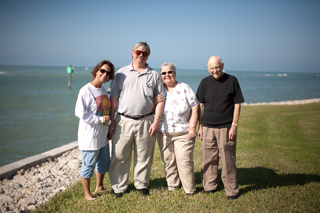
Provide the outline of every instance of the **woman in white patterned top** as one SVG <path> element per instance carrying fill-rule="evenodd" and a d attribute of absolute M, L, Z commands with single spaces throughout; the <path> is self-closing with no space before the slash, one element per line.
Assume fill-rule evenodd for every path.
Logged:
<path fill-rule="evenodd" d="M 176 66 L 171 63 L 164 63 L 161 67 L 161 74 L 165 89 L 165 105 L 162 117 L 161 118 L 159 126 L 160 130 L 157 137 L 158 143 L 166 174 L 166 179 L 169 191 L 173 191 L 180 187 L 180 179 L 185 192 L 189 195 L 196 193 L 195 182 L 194 164 L 193 157 L 193 152 L 196 133 L 196 126 L 198 119 L 198 111 L 199 103 L 194 92 L 192 90 L 189 85 L 176 81 Z"/>

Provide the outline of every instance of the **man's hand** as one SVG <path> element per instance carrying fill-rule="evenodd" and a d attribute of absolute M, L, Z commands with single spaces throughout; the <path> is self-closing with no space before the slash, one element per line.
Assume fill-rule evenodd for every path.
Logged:
<path fill-rule="evenodd" d="M 233 140 L 236 136 L 237 132 L 237 127 L 233 125 L 232 125 L 230 129 L 229 130 L 229 140 Z"/>
<path fill-rule="evenodd" d="M 115 132 L 116 128 L 115 122 L 114 121 L 112 122 L 111 123 L 109 127 L 108 135 L 108 139 L 110 140 L 112 136 Z"/>
<path fill-rule="evenodd" d="M 202 127 L 200 126 L 197 134 L 198 138 L 202 140 L 203 136 L 203 134 Z"/>
<path fill-rule="evenodd" d="M 154 123 L 153 122 L 149 129 L 150 136 L 155 136 L 157 134 L 158 130 L 158 124 Z"/>

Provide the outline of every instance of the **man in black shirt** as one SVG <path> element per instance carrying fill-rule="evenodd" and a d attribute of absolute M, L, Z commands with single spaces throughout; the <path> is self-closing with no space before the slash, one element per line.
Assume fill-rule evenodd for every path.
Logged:
<path fill-rule="evenodd" d="M 217 189 L 217 181 L 219 161 L 219 152 L 221 156 L 222 168 L 222 173 L 221 177 L 225 188 L 228 199 L 237 199 L 239 195 L 239 191 L 235 161 L 236 161 L 236 144 L 237 124 L 239 119 L 241 103 L 244 101 L 239 83 L 235 77 L 231 75 L 222 72 L 224 64 L 223 64 L 219 56 L 211 56 L 208 61 L 207 68 L 211 75 L 203 79 L 200 84 L 197 91 L 197 96 L 200 103 L 199 118 L 199 127 L 198 136 L 202 141 L 202 149 L 203 153 L 202 158 L 202 166 L 201 170 L 202 176 L 202 181 L 204 189 L 207 194 L 214 193 Z"/>

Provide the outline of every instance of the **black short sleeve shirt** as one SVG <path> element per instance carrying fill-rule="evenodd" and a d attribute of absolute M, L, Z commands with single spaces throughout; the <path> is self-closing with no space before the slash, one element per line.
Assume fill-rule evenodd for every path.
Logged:
<path fill-rule="evenodd" d="M 244 100 L 238 80 L 233 76 L 225 73 L 217 80 L 211 75 L 203 79 L 200 84 L 197 91 L 197 97 L 200 103 L 204 103 L 204 113 L 202 121 L 204 126 L 218 128 L 230 127 L 233 119 L 234 107 L 235 104 L 244 102 Z"/>

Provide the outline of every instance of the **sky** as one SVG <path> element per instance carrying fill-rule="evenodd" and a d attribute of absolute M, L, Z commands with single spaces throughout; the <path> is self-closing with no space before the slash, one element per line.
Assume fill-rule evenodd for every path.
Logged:
<path fill-rule="evenodd" d="M 310 72 L 320 72 L 320 0 L 233 0 L 220 1 L 212 0 L 188 0 L 134 1 L 120 0 L 116 1 L 80 0 L 0 0 L 0 65 L 31 65 L 66 66 L 70 64 L 74 66 L 86 66 L 93 67 L 101 60 L 108 59 L 117 67 L 128 65 L 131 61 L 131 50 L 134 44 L 140 41 L 148 42 L 152 51 L 147 63 L 152 67 L 157 69 L 165 62 L 175 63 L 178 69 L 206 69 L 207 60 L 212 55 L 219 55 L 224 63 L 225 70 L 240 71 Z"/>

